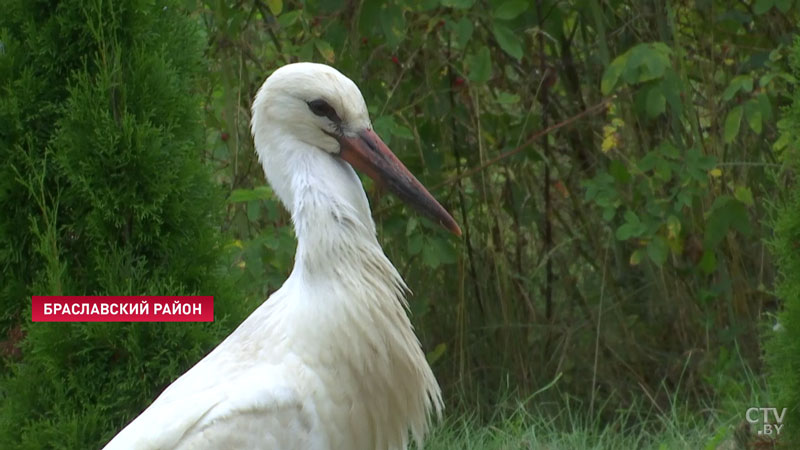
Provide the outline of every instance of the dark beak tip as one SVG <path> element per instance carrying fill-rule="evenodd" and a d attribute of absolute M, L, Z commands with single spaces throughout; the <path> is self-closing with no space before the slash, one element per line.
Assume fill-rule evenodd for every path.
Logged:
<path fill-rule="evenodd" d="M 450 226 L 447 227 L 449 231 L 458 237 L 462 237 L 462 231 L 456 222 L 452 222 Z"/>
<path fill-rule="evenodd" d="M 457 236 L 461 236 L 462 232 L 455 220 L 436 200 L 391 151 L 375 132 L 368 129 L 361 132 L 355 137 L 338 137 L 341 148 L 339 156 L 344 160 L 374 180 L 378 185 L 382 185 L 399 197 L 403 201 L 431 220 L 438 222 L 441 226 Z"/>

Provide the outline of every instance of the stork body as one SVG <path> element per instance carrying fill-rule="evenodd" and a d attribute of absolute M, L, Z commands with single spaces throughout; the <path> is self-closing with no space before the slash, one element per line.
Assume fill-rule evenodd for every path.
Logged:
<path fill-rule="evenodd" d="M 267 79 L 254 101 L 252 125 L 256 148 L 270 184 L 292 215 L 298 242 L 295 265 L 287 281 L 219 346 L 166 389 L 157 400 L 109 443 L 105 449 L 316 449 L 389 450 L 406 448 L 410 435 L 420 443 L 427 431 L 430 414 L 442 412 L 441 392 L 406 314 L 405 284 L 378 244 L 367 198 L 352 165 L 359 168 L 429 216 L 460 234 L 454 221 L 401 164 L 372 131 L 362 96 L 353 82 L 328 66 L 305 63 L 284 66 Z"/>

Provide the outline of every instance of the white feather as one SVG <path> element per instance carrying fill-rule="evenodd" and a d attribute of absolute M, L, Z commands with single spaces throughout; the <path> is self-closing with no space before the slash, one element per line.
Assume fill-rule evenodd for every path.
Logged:
<path fill-rule="evenodd" d="M 219 346 L 166 389 L 158 399 L 106 446 L 106 450 L 131 449 L 353 449 L 405 449 L 410 436 L 420 444 L 428 429 L 431 412 L 442 413 L 441 391 L 425 358 L 406 313 L 405 284 L 378 244 L 366 195 L 352 167 L 332 155 L 338 151 L 338 143 L 320 130 L 322 126 L 302 101 L 325 97 L 339 112 L 344 122 L 368 128 L 369 120 L 363 98 L 354 83 L 328 66 L 302 63 L 282 67 L 267 80 L 254 101 L 252 127 L 257 151 L 270 184 L 291 213 L 298 240 L 295 266 L 287 281 Z"/>

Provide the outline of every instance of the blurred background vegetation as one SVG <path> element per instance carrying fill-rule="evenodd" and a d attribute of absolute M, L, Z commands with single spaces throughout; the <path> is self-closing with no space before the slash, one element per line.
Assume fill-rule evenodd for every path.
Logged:
<path fill-rule="evenodd" d="M 800 221 L 786 219 L 797 161 L 798 113 L 788 114 L 799 73 L 792 47 L 800 7 L 794 0 L 717 1 L 481 0 L 357 1 L 345 0 L 129 1 L 113 7 L 96 0 L 70 14 L 94 11 L 120 18 L 111 35 L 127 36 L 128 26 L 141 26 L 142 43 L 131 34 L 129 52 L 151 48 L 196 77 L 187 91 L 195 95 L 206 133 L 196 141 L 196 158 L 205 162 L 225 202 L 219 215 L 209 214 L 221 260 L 211 269 L 225 279 L 221 303 L 225 321 L 204 335 L 201 351 L 210 350 L 218 333 L 226 333 L 282 284 L 291 269 L 295 246 L 290 219 L 264 181 L 249 132 L 250 102 L 259 86 L 274 68 L 300 60 L 333 65 L 360 85 L 376 130 L 414 173 L 450 209 L 464 231 L 462 239 L 453 238 L 365 182 L 384 249 L 413 290 L 411 317 L 444 392 L 451 418 L 467 413 L 467 425 L 490 422 L 500 416 L 523 423 L 519 410 L 554 416 L 568 404 L 593 424 L 612 424 L 623 431 L 643 424 L 641 411 L 694 417 L 690 429 L 716 422 L 700 446 L 677 440 L 676 446 L 715 448 L 733 438 L 749 406 L 799 407 L 796 387 L 783 397 L 792 404 L 771 404 L 760 338 L 770 333 L 784 301 L 798 301 L 798 290 L 775 284 L 790 277 Z M 28 332 L 25 296 L 57 293 L 31 274 L 48 270 L 47 256 L 23 237 L 10 241 L 4 264 L 3 367 L 12 379 L 25 364 Z M 108 429 L 84 431 L 100 442 L 142 409 L 173 376 L 193 364 L 190 357 L 171 362 L 131 405 L 106 408 L 114 417 Z M 15 2 L 30 26 L 0 23 L 0 40 L 9 48 L 36 23 L 63 23 L 68 10 L 44 2 Z M 170 41 L 177 31 L 157 21 L 142 24 L 167 10 L 183 23 L 204 49 L 191 64 L 180 61 L 181 48 Z M 97 56 L 93 45 L 58 44 L 72 52 L 56 74 L 73 89 L 77 72 L 100 76 L 82 61 Z M 28 204 L 5 229 L 28 232 L 44 209 L 30 206 L 35 194 L 23 190 L 18 196 L 4 195 L 4 209 Z M 800 387 L 798 354 L 777 343 L 782 377 Z M 74 229 L 48 223 L 62 260 L 70 255 Z M 18 155 L 5 192 L 16 192 L 27 164 Z M 6 69 L 26 66 L 34 79 L 56 50 Z M 61 155 L 66 191 L 73 183 L 67 157 Z M 78 283 L 79 294 L 117 294 Z M 5 136 L 9 153 L 26 140 Z M 777 268 L 775 255 L 783 252 L 786 269 Z M 19 266 L 25 255 L 43 262 Z M 46 140 L 57 154 L 59 141 Z M 186 281 L 190 291 L 203 285 Z M 627 440 L 625 446 L 651 445 Z"/>

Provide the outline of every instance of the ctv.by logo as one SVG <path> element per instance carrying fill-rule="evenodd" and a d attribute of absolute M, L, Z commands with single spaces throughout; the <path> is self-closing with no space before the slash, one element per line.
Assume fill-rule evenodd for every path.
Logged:
<path fill-rule="evenodd" d="M 783 424 L 782 422 L 786 412 L 786 408 L 782 408 L 780 414 L 778 414 L 778 408 L 762 408 L 752 407 L 746 410 L 746 419 L 748 423 L 753 424 L 762 423 L 762 428 L 757 430 L 757 435 L 773 436 L 771 435 L 778 436 L 782 430 Z M 770 414 L 774 417 L 774 421 L 770 421 Z"/>

